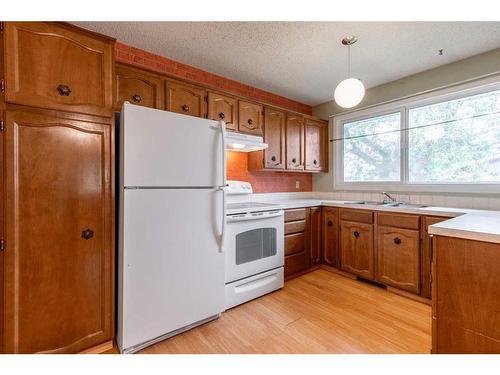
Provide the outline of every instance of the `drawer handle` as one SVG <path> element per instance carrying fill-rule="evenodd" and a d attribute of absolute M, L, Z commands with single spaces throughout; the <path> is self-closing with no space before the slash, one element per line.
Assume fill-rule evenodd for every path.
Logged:
<path fill-rule="evenodd" d="M 138 103 L 142 101 L 142 97 L 140 95 L 136 94 L 135 93 L 132 97 L 133 101 Z"/>
<path fill-rule="evenodd" d="M 222 111 L 221 113 L 220 111 L 219 116 L 220 119 L 224 119 L 225 117 L 225 115 Z"/>
<path fill-rule="evenodd" d="M 60 84 L 57 88 L 57 90 L 61 96 L 69 96 L 72 91 L 71 90 L 69 86 L 67 85 Z"/>
<path fill-rule="evenodd" d="M 296 158 L 292 158 L 292 163 L 294 163 L 294 165 L 297 161 L 297 159 Z"/>
<path fill-rule="evenodd" d="M 87 240 L 93 237 L 94 233 L 94 231 L 88 228 L 87 229 L 81 232 L 81 237 Z"/>
<path fill-rule="evenodd" d="M 354 231 L 353 233 L 354 237 L 358 238 L 360 235 L 361 234 L 357 231 Z"/>
<path fill-rule="evenodd" d="M 316 161 L 315 159 L 313 162 L 314 165 L 317 165 L 318 163 L 317 159 Z"/>
<path fill-rule="evenodd" d="M 181 107 L 184 112 L 188 112 L 190 109 L 190 107 L 189 106 L 185 104 L 186 105 L 184 105 Z"/>
<path fill-rule="evenodd" d="M 271 159 L 273 162 L 276 161 L 276 156 L 272 156 Z"/>
<path fill-rule="evenodd" d="M 332 226 L 333 224 L 333 223 L 330 219 L 327 223 L 328 226 Z"/>
<path fill-rule="evenodd" d="M 400 245 L 402 241 L 401 240 L 400 238 L 396 237 L 395 239 L 394 237 L 394 242 L 396 245 Z"/>
<path fill-rule="evenodd" d="M 252 119 L 248 119 L 247 122 L 249 126 L 248 127 L 248 128 L 253 129 L 257 128 L 254 126 L 252 126 L 253 122 L 253 121 Z"/>

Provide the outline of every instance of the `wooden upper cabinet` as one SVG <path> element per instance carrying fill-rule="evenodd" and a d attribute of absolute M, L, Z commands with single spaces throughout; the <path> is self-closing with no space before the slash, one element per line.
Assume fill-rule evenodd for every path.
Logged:
<path fill-rule="evenodd" d="M 44 22 L 6 22 L 4 31 L 5 61 L 5 85 L 6 89 L 5 98 L 7 102 L 36 107 L 111 117 L 112 113 L 112 98 L 114 53 L 114 43 L 111 39 L 86 32 L 78 28 L 63 24 Z"/>
<path fill-rule="evenodd" d="M 166 80 L 166 109 L 173 112 L 198 117 L 204 117 L 206 112 L 205 105 L 205 98 L 206 92 L 204 88 L 171 80 Z"/>
<path fill-rule="evenodd" d="M 240 100 L 238 103 L 238 131 L 240 132 L 252 134 L 257 135 L 263 135 L 263 106 L 259 104 L 252 103 Z"/>
<path fill-rule="evenodd" d="M 420 232 L 417 230 L 413 230 L 381 226 L 377 227 L 377 281 L 389 285 L 404 289 L 414 293 L 419 293 L 420 289 Z"/>
<path fill-rule="evenodd" d="M 291 170 L 304 170 L 304 138 L 303 117 L 297 115 L 287 114 L 286 119 L 286 169 Z"/>
<path fill-rule="evenodd" d="M 319 264 L 321 261 L 321 251 L 322 243 L 321 239 L 322 233 L 322 222 L 321 207 L 315 207 L 310 209 L 310 261 L 309 265 L 312 266 Z"/>
<path fill-rule="evenodd" d="M 280 111 L 268 108 L 265 108 L 264 114 L 264 142 L 268 144 L 268 148 L 264 150 L 264 167 L 267 169 L 279 169 L 281 170 L 285 168 L 285 114 Z"/>
<path fill-rule="evenodd" d="M 305 140 L 304 139 L 305 147 L 305 169 L 311 171 L 325 171 L 328 169 L 327 165 L 328 145 L 327 141 L 328 127 L 326 122 L 305 118 L 304 124 Z"/>
<path fill-rule="evenodd" d="M 113 339 L 114 249 L 112 175 L 111 126 L 106 124 L 69 120 L 33 112 L 7 111 L 5 129 L 6 240 L 4 284 L 5 282 L 4 349 L 6 353 L 74 353 Z"/>
<path fill-rule="evenodd" d="M 341 268 L 346 271 L 350 272 L 366 279 L 374 279 L 374 261 L 373 230 L 373 225 L 369 224 L 349 222 L 342 221 L 340 229 L 340 246 Z"/>
<path fill-rule="evenodd" d="M 338 218 L 338 209 L 334 207 L 322 207 L 322 254 L 323 262 L 331 266 L 338 267 L 338 229 L 339 225 Z"/>
<path fill-rule="evenodd" d="M 220 94 L 215 92 L 209 91 L 208 94 L 208 118 L 214 120 L 223 120 L 226 125 L 226 129 L 237 131 L 237 115 L 238 117 L 237 99 L 232 97 Z"/>
<path fill-rule="evenodd" d="M 154 74 L 142 70 L 116 64 L 116 81 L 115 110 L 121 110 L 124 101 L 128 101 L 132 104 L 159 109 L 164 109 L 164 86 L 160 77 Z"/>

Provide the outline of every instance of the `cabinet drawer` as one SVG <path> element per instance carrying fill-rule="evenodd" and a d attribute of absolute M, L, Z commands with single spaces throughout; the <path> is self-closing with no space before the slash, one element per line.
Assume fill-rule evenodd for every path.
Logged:
<path fill-rule="evenodd" d="M 409 229 L 413 229 L 418 230 L 420 227 L 420 217 L 416 215 L 393 214 L 391 213 L 377 213 L 377 224 L 379 225 L 395 227 Z"/>
<path fill-rule="evenodd" d="M 289 276 L 298 272 L 304 271 L 306 268 L 306 256 L 305 252 L 300 252 L 302 253 L 292 254 L 294 255 L 285 256 L 284 265 L 284 271 L 285 277 Z"/>
<path fill-rule="evenodd" d="M 112 116 L 113 59 L 113 40 L 104 37 L 100 38 L 70 26 L 49 22 L 6 22 L 5 27 L 5 53 L 6 91 L 5 98 L 7 102 L 37 107 L 104 116 Z"/>
<path fill-rule="evenodd" d="M 348 209 L 341 209 L 340 212 L 340 219 L 342 220 L 363 223 L 372 224 L 373 222 L 373 212 L 369 211 L 362 210 Z"/>
<path fill-rule="evenodd" d="M 301 208 L 299 209 L 295 209 L 285 210 L 284 222 L 288 222 L 293 221 L 304 220 L 306 217 L 306 210 L 305 208 Z"/>
<path fill-rule="evenodd" d="M 286 235 L 285 238 L 285 255 L 288 255 L 304 251 L 305 249 L 305 233 L 296 233 L 298 234 Z"/>
<path fill-rule="evenodd" d="M 285 223 L 285 235 L 297 233 L 302 232 L 304 232 L 306 228 L 306 223 L 305 219 L 300 221 L 290 222 Z"/>

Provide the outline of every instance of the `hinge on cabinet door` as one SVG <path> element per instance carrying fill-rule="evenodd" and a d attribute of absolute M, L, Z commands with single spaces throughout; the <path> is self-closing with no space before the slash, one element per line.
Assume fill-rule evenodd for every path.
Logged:
<path fill-rule="evenodd" d="M 0 79 L 0 92 L 4 92 L 5 90 L 5 81 L 2 77 L 2 79 Z"/>
<path fill-rule="evenodd" d="M 0 32 L 3 32 L 4 28 L 4 22 L 2 21 L 0 21 Z"/>
<path fill-rule="evenodd" d="M 4 121 L 0 119 L 0 131 L 4 131 Z"/>
<path fill-rule="evenodd" d="M 4 239 L 0 239 L 0 251 L 4 251 L 5 247 L 5 243 Z"/>

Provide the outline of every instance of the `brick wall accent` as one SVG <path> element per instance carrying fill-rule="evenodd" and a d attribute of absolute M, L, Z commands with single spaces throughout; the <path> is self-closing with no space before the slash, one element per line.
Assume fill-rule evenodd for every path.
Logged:
<path fill-rule="evenodd" d="M 312 114 L 311 106 L 226 78 L 213 74 L 191 66 L 118 42 L 115 43 L 115 58 L 117 62 L 128 64 L 186 80 L 212 88 L 229 92 L 235 95 L 247 97 L 262 102 L 305 114 Z M 248 153 L 228 152 L 227 179 L 246 181 L 251 183 L 255 192 L 259 193 L 272 192 L 287 192 L 312 191 L 312 173 L 279 172 L 265 171 L 254 172 L 248 170 Z M 295 180 L 300 180 L 300 189 L 295 188 Z"/>
<path fill-rule="evenodd" d="M 263 102 L 298 112 L 311 115 L 313 107 L 242 83 L 220 76 L 216 75 L 188 65 L 180 63 L 162 56 L 153 54 L 143 50 L 129 46 L 120 42 L 116 42 L 115 47 L 115 55 L 116 61 L 155 71 L 161 74 L 166 74 L 183 79 L 215 89 L 227 91 L 237 95 L 253 98 L 254 100 Z"/>
<path fill-rule="evenodd" d="M 277 192 L 297 192 L 312 191 L 312 174 L 308 173 L 259 171 L 248 171 L 248 153 L 227 151 L 227 178 L 230 180 L 237 180 L 251 182 L 254 192 L 258 193 Z M 300 180 L 300 188 L 296 190 L 295 185 L 296 180 Z"/>

